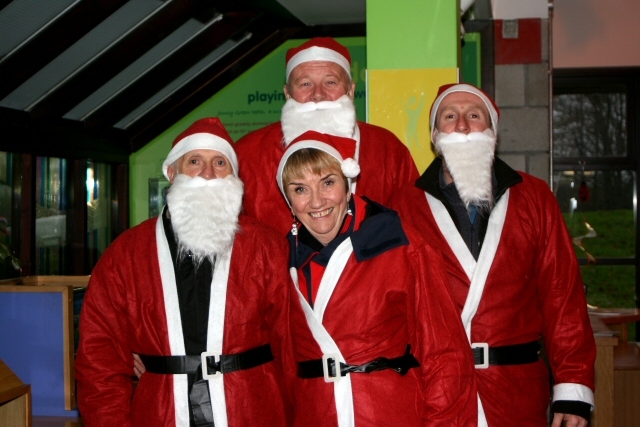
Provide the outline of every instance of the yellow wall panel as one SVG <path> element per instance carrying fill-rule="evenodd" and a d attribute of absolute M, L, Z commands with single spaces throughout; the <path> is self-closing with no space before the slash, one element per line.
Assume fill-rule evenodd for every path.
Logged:
<path fill-rule="evenodd" d="M 396 135 L 409 149 L 421 174 L 434 158 L 434 153 L 431 147 L 429 124 L 429 110 L 440 86 L 449 83 L 455 83 L 459 81 L 459 73 L 458 68 L 431 68 L 427 69 L 368 70 L 367 78 L 368 114 L 368 122 L 388 129 Z"/>

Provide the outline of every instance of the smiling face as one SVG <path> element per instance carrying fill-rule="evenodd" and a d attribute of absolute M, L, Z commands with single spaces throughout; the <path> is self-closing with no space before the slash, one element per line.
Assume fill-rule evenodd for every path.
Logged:
<path fill-rule="evenodd" d="M 328 171 L 320 175 L 316 175 L 308 171 L 286 186 L 287 197 L 291 204 L 294 215 L 321 244 L 326 245 L 337 236 L 347 211 L 350 195 L 346 190 L 346 184 L 338 171 Z"/>
<path fill-rule="evenodd" d="M 168 167 L 167 173 L 172 184 L 177 174 L 183 174 L 193 177 L 199 176 L 206 179 L 224 178 L 233 173 L 232 165 L 228 158 L 219 151 L 206 149 L 197 149 L 188 152 L 180 158 L 172 165 Z"/>
<path fill-rule="evenodd" d="M 487 128 L 491 127 L 491 121 L 488 109 L 481 98 L 469 92 L 453 92 L 443 98 L 436 115 L 436 127 L 433 131 L 434 140 L 438 132 L 448 133 L 457 132 L 467 134 L 471 132 L 484 132 Z"/>
<path fill-rule="evenodd" d="M 348 208 L 348 203 L 351 196 L 347 189 L 347 180 L 342 173 L 338 162 L 330 155 L 319 150 L 309 149 L 303 149 L 293 154 L 288 160 L 283 172 L 283 188 L 295 216 L 321 244 L 326 245 L 337 236 Z"/>
<path fill-rule="evenodd" d="M 287 85 L 283 88 L 287 99 L 291 97 L 299 103 L 329 101 L 334 101 L 346 94 L 353 100 L 355 87 L 355 83 L 351 81 L 346 71 L 339 64 L 329 61 L 310 61 L 302 63 L 294 68 L 291 73 Z"/>

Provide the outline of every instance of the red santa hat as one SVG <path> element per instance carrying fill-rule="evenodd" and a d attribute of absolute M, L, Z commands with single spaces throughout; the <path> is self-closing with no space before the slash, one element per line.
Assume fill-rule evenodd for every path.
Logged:
<path fill-rule="evenodd" d="M 238 177 L 238 162 L 236 154 L 233 148 L 233 141 L 218 117 L 211 118 L 204 118 L 196 121 L 184 131 L 174 140 L 172 149 L 163 164 L 163 174 L 169 179 L 167 171 L 168 167 L 189 151 L 203 149 L 214 150 L 219 152 L 226 156 L 231 163 L 234 176 Z"/>
<path fill-rule="evenodd" d="M 328 61 L 336 63 L 342 67 L 350 77 L 351 57 L 347 48 L 339 43 L 334 39 L 330 37 L 316 37 L 295 48 L 289 49 L 286 55 L 286 79 L 288 80 L 291 72 L 296 66 L 309 61 Z"/>
<path fill-rule="evenodd" d="M 430 123 L 432 134 L 435 127 L 436 117 L 437 111 L 443 99 L 448 95 L 455 92 L 467 92 L 478 96 L 484 103 L 488 109 L 491 120 L 493 132 L 497 135 L 498 130 L 497 126 L 499 119 L 500 112 L 494 100 L 486 93 L 480 89 L 470 84 L 447 84 L 439 87 L 437 96 L 431 108 L 430 115 Z"/>
<path fill-rule="evenodd" d="M 348 179 L 354 178 L 359 175 L 360 171 L 359 165 L 354 158 L 356 147 L 356 142 L 354 139 L 321 133 L 314 131 L 307 131 L 292 141 L 283 155 L 279 164 L 276 178 L 280 189 L 286 199 L 286 194 L 283 187 L 282 176 L 284 167 L 289 157 L 294 153 L 302 149 L 309 148 L 317 149 L 325 152 L 332 156 L 340 163 L 342 172 Z"/>

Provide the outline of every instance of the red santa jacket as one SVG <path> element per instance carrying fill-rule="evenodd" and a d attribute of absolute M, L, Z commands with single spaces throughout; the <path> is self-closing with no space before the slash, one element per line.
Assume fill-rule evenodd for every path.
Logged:
<path fill-rule="evenodd" d="M 291 230 L 292 216 L 285 200 L 276 183 L 277 168 L 284 151 L 283 136 L 280 121 L 245 135 L 234 145 L 238 158 L 240 175 L 245 187 L 244 209 L 247 213 L 268 224 L 285 235 Z M 391 132 L 383 128 L 358 121 L 360 136 L 360 146 L 359 161 L 361 172 L 357 179 L 356 192 L 382 204 L 386 204 L 394 192 L 405 184 L 414 182 L 419 176 L 416 166 L 407 147 Z"/>
<path fill-rule="evenodd" d="M 434 214 L 423 188 L 436 195 L 441 161 L 437 158 L 419 180 L 419 186 L 407 186 L 392 199 L 391 206 L 398 211 L 403 220 L 415 227 L 428 242 L 441 249 L 448 274 L 448 288 L 461 316 L 470 293 L 471 282 L 468 273 L 480 269 L 488 270 L 475 315 L 470 318 L 470 340 L 496 346 L 519 344 L 537 340 L 542 337 L 553 376 L 555 400 L 593 402 L 595 342 L 588 318 L 586 300 L 577 260 L 555 197 L 545 182 L 527 174 L 514 171 L 496 158 L 496 173 L 499 184 L 503 177 L 509 177 L 512 185 L 498 201 L 507 202 L 505 219 L 495 218 L 497 206 L 492 212 L 481 252 L 476 264 L 452 222 L 444 234 L 439 224 L 447 225 L 451 218 L 444 207 Z M 476 370 L 477 386 L 489 426 L 503 425 L 546 426 L 550 392 L 548 369 L 543 360 L 531 364 L 495 366 Z M 486 259 L 482 253 L 492 244 L 492 240 L 498 245 L 494 256 Z"/>
<path fill-rule="evenodd" d="M 350 236 L 353 249 L 324 310 L 322 324 L 337 345 L 347 364 L 360 365 L 379 357 L 394 358 L 403 355 L 408 344 L 421 365 L 402 376 L 391 370 L 347 374 L 351 385 L 355 425 L 360 427 L 387 426 L 467 426 L 475 421 L 476 391 L 473 382 L 473 369 L 470 352 L 459 350 L 467 341 L 459 322 L 451 322 L 456 315 L 454 306 L 445 289 L 445 277 L 438 254 L 411 229 L 401 225 L 395 212 L 374 204 L 369 207 L 376 214 L 362 221 L 360 213 L 367 205 L 354 195 L 351 208 L 358 223 Z M 335 394 L 334 385 L 321 378 L 294 378 L 294 426 L 337 427 L 344 411 L 338 411 L 335 407 L 349 404 L 349 399 L 340 400 Z M 291 340 L 296 361 L 302 362 L 322 358 L 323 352 L 303 312 L 303 300 L 294 285 L 291 301 Z M 293 257 L 293 272 L 299 267 L 296 277 L 304 284 L 304 266 L 313 251 L 293 236 L 289 236 Z M 347 236 L 341 235 L 320 252 L 320 263 L 329 262 L 341 251 L 331 246 Z M 323 276 L 336 273 L 327 267 Z M 317 300 L 314 310 L 319 309 Z"/>
<path fill-rule="evenodd" d="M 175 317 L 177 305 L 166 304 L 159 265 L 172 265 L 171 257 L 159 256 L 157 240 L 157 218 L 153 218 L 125 232 L 106 250 L 93 271 L 83 305 L 80 323 L 80 342 L 75 366 L 78 385 L 78 405 L 85 424 L 92 426 L 176 426 L 177 419 L 188 420 L 188 395 L 174 396 L 175 383 L 187 376 L 144 373 L 134 391 L 132 353 L 152 355 L 171 355 L 169 330 L 182 327 L 167 324 L 167 317 Z M 286 271 L 286 241 L 254 220 L 241 215 L 240 228 L 234 242 L 227 288 L 223 346 L 223 354 L 235 354 L 269 343 L 277 360 L 249 369 L 223 375 L 228 426 L 262 425 L 267 426 L 282 426 L 286 421 L 280 364 L 281 344 L 286 326 L 289 277 Z"/>

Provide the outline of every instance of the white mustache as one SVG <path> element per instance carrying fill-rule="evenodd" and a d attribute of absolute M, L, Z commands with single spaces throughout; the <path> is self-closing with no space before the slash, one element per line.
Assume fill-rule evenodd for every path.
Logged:
<path fill-rule="evenodd" d="M 309 112 L 318 110 L 322 110 L 340 108 L 340 103 L 333 101 L 322 101 L 317 103 L 313 102 L 308 102 L 300 104 L 296 107 L 295 111 L 300 112 Z"/>
<path fill-rule="evenodd" d="M 444 133 L 438 133 L 436 136 L 436 144 L 450 144 L 470 142 L 481 141 L 486 140 L 487 136 L 493 138 L 494 136 L 493 130 L 489 128 L 482 132 L 471 132 L 467 134 L 457 132 L 453 132 L 448 134 Z"/>
<path fill-rule="evenodd" d="M 222 187 L 226 186 L 231 185 L 230 181 L 225 178 L 207 179 L 197 176 L 193 178 L 189 176 L 184 174 L 180 174 L 175 178 L 174 182 L 183 184 L 184 188 L 190 188 L 211 187 L 213 188 L 218 187 Z M 229 177 L 233 177 L 230 174 Z"/>

